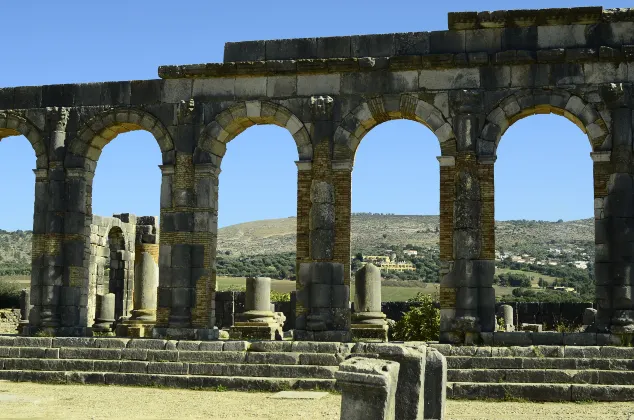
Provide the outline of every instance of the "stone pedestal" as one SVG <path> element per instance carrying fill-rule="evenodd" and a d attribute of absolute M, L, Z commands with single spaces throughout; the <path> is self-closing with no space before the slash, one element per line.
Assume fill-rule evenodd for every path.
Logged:
<path fill-rule="evenodd" d="M 426 354 L 424 398 L 424 419 L 432 419 L 443 420 L 445 417 L 447 378 L 447 364 L 446 359 L 437 349 L 428 348 Z"/>
<path fill-rule="evenodd" d="M 115 293 L 109 293 L 102 295 L 97 295 L 96 303 L 97 307 L 97 316 L 92 328 L 93 332 L 105 333 L 112 332 L 114 322 L 115 322 Z"/>
<path fill-rule="evenodd" d="M 352 315 L 351 330 L 353 339 L 367 341 L 387 341 L 387 336 L 388 328 L 386 319 L 386 315 L 381 312 L 381 274 L 379 268 L 371 264 L 367 264 L 355 273 L 355 295 L 354 312 Z"/>
<path fill-rule="evenodd" d="M 158 261 L 159 246 L 156 244 L 138 244 L 135 251 L 134 302 L 134 307 L 131 318 L 127 320 L 117 327 L 117 335 L 131 337 L 147 337 L 152 336 L 152 330 L 156 322 L 157 291 L 159 278 Z"/>
<path fill-rule="evenodd" d="M 354 357 L 343 362 L 335 374 L 338 386 L 342 392 L 341 412 L 340 419 L 345 420 L 395 420 L 395 397 L 399 374 L 399 364 L 395 362 L 377 359 L 371 359 L 359 357 Z"/>
<path fill-rule="evenodd" d="M 238 319 L 230 330 L 230 337 L 233 339 L 246 339 L 275 340 L 279 325 L 275 318 L 274 314 L 271 310 L 270 295 L 270 291 L 271 279 L 266 277 L 251 277 L 246 279 L 245 312 L 238 317 Z"/>

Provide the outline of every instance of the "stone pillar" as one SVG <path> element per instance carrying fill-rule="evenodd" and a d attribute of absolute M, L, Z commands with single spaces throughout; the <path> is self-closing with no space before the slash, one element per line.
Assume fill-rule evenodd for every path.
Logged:
<path fill-rule="evenodd" d="M 445 416 L 447 379 L 447 364 L 446 359 L 437 349 L 428 348 L 426 355 L 424 402 L 425 400 L 424 419 L 444 420 Z"/>
<path fill-rule="evenodd" d="M 631 245 L 634 241 L 634 178 L 634 158 L 632 154 L 634 131 L 631 87 L 618 83 L 602 85 L 600 91 L 603 100 L 611 112 L 611 142 L 593 144 L 594 153 L 590 153 L 594 163 L 595 231 L 595 274 L 597 309 L 596 325 L 598 332 L 610 332 L 621 335 L 622 340 L 630 341 L 634 329 L 634 249 Z M 611 151 L 606 150 L 611 146 Z"/>
<path fill-rule="evenodd" d="M 239 316 L 239 322 L 235 322 L 234 326 L 230 329 L 230 337 L 234 339 L 250 339 L 275 340 L 275 334 L 278 329 L 278 324 L 271 309 L 270 294 L 271 279 L 267 277 L 248 277 L 246 281 L 245 312 Z"/>
<path fill-rule="evenodd" d="M 342 398 L 340 419 L 345 420 L 395 420 L 395 397 L 399 374 L 399 364 L 395 362 L 377 359 L 371 359 L 359 357 L 353 357 L 340 364 L 339 369 L 335 374 L 337 384 L 342 391 Z"/>
<path fill-rule="evenodd" d="M 109 293 L 102 295 L 97 295 L 97 316 L 93 325 L 92 330 L 95 332 L 104 333 L 111 332 L 115 319 L 115 302 L 116 298 L 114 293 Z"/>
<path fill-rule="evenodd" d="M 29 289 L 23 289 L 20 293 L 20 318 L 18 326 L 18 334 L 23 334 L 24 332 L 28 332 L 29 318 L 29 314 L 31 306 L 30 301 L 30 294 Z"/>
<path fill-rule="evenodd" d="M 509 305 L 501 305 L 499 309 L 500 316 L 504 319 L 505 332 L 511 332 L 515 330 L 513 307 Z"/>
<path fill-rule="evenodd" d="M 156 322 L 157 292 L 159 281 L 159 270 L 158 266 L 159 254 L 158 234 L 156 226 L 156 218 L 151 216 L 136 217 L 136 229 L 134 271 L 133 306 L 130 319 L 117 326 L 117 335 L 132 337 L 147 337 L 152 335 L 152 330 Z"/>
<path fill-rule="evenodd" d="M 215 327 L 215 299 L 216 281 L 215 260 L 217 237 L 217 202 L 219 169 L 213 164 L 206 163 L 194 164 L 192 155 L 185 153 L 175 152 L 175 165 L 162 165 L 161 210 L 160 228 L 161 238 L 159 265 L 159 278 L 157 324 L 153 331 L 153 337 L 169 337 L 183 339 L 211 339 L 217 337 L 218 331 Z"/>
<path fill-rule="evenodd" d="M 352 315 L 351 330 L 353 339 L 379 341 L 386 342 L 388 329 L 385 314 L 381 312 L 381 273 L 379 268 L 369 262 L 355 273 L 355 299 L 354 303 L 355 309 Z"/>
<path fill-rule="evenodd" d="M 451 188 L 448 184 L 453 183 L 452 253 L 451 262 L 441 273 L 441 342 L 462 343 L 474 340 L 479 332 L 491 332 L 495 330 L 495 293 L 493 287 L 493 278 L 495 269 L 494 206 L 494 174 L 493 165 L 496 159 L 486 151 L 477 150 L 477 133 L 479 129 L 479 116 L 474 114 L 457 115 L 454 120 L 457 150 L 456 155 L 440 157 L 441 169 L 441 221 L 448 218 L 443 212 L 450 213 L 447 209 L 449 200 L 443 197 Z M 453 171 L 449 170 L 442 171 L 442 166 L 453 167 Z M 441 251 L 447 246 L 441 242 Z"/>
<path fill-rule="evenodd" d="M 299 273 L 299 267 L 301 263 L 307 263 L 311 262 L 310 251 L 310 219 L 311 197 L 312 171 L 312 162 L 308 161 L 297 161 L 296 164 L 298 169 L 297 192 L 297 227 L 296 250 L 296 273 Z"/>

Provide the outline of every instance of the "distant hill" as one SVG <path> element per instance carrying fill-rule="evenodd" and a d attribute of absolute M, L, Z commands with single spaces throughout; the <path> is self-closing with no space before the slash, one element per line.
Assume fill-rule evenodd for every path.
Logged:
<path fill-rule="evenodd" d="M 583 247 L 593 257 L 594 231 L 593 218 L 573 221 L 561 222 L 527 221 L 525 220 L 496 222 L 496 246 L 498 250 L 525 252 L 535 256 L 547 253 L 549 248 L 564 248 L 568 246 Z M 439 216 L 393 215 L 369 214 L 364 213 L 352 215 L 352 252 L 378 250 L 385 246 L 397 245 L 404 246 L 408 244 L 426 247 L 437 247 L 439 238 Z M 291 252 L 295 251 L 296 218 L 290 218 L 263 220 L 233 225 L 219 229 L 218 250 L 222 252 L 230 251 L 231 255 L 250 255 L 266 253 L 276 254 L 283 252 Z"/>
<path fill-rule="evenodd" d="M 577 247 L 586 249 L 592 261 L 594 254 L 594 235 L 593 218 L 566 222 L 518 221 L 505 221 L 496 223 L 497 250 L 524 252 L 534 256 L 545 255 L 549 248 Z M 438 216 L 419 216 L 368 214 L 364 213 L 352 215 L 352 252 L 367 252 L 381 249 L 386 246 L 404 246 L 408 244 L 425 247 L 436 248 L 438 244 Z M 295 251 L 296 217 L 256 221 L 229 226 L 219 229 L 218 252 L 228 252 L 234 256 L 264 254 L 275 254 Z M 6 232 L 0 229 L 0 267 L 6 267 L 15 264 L 21 266 L 30 264 L 31 231 Z"/>

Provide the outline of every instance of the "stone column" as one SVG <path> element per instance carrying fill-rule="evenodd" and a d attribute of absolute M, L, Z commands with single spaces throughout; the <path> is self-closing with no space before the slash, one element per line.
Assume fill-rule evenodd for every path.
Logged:
<path fill-rule="evenodd" d="M 379 268 L 369 262 L 355 273 L 355 298 L 354 305 L 355 309 L 352 315 L 351 331 L 354 339 L 371 340 L 376 340 L 386 342 L 388 328 L 386 320 L 386 316 L 381 310 L 381 273 Z"/>
<path fill-rule="evenodd" d="M 339 369 L 335 374 L 337 385 L 342 389 L 342 398 L 340 419 L 345 420 L 395 420 L 395 397 L 399 373 L 399 364 L 395 362 L 377 359 L 371 359 L 359 357 L 353 357 L 340 364 Z"/>
<path fill-rule="evenodd" d="M 513 307 L 509 305 L 501 305 L 499 309 L 500 315 L 504 320 L 505 331 L 510 332 L 515 331 L 515 325 L 514 320 Z"/>
<path fill-rule="evenodd" d="M 441 279 L 441 327 L 441 342 L 461 342 L 472 340 L 480 331 L 491 332 L 495 330 L 495 295 L 493 287 L 495 241 L 494 240 L 494 179 L 493 164 L 496 158 L 487 150 L 477 150 L 480 115 L 474 114 L 461 114 L 454 117 L 454 133 L 456 137 L 457 152 L 453 161 L 454 168 L 453 237 L 453 265 Z M 441 164 L 451 165 L 450 157 L 446 157 L 441 160 Z"/>
<path fill-rule="evenodd" d="M 239 321 L 235 323 L 230 332 L 230 337 L 234 339 L 251 339 L 274 340 L 278 325 L 271 310 L 270 293 L 271 279 L 267 277 L 248 277 L 246 281 L 245 312 L 239 316 Z"/>
<path fill-rule="evenodd" d="M 92 329 L 94 332 L 105 333 L 112 331 L 112 327 L 115 321 L 115 297 L 114 293 L 109 293 L 102 295 L 97 295 L 97 316 L 93 325 Z"/>
<path fill-rule="evenodd" d="M 29 289 L 23 289 L 20 293 L 20 318 L 18 326 L 18 334 L 22 334 L 28 332 L 29 318 L 29 314 L 31 306 L 30 301 L 30 294 Z"/>
<path fill-rule="evenodd" d="M 158 265 L 159 255 L 158 234 L 156 226 L 156 218 L 152 216 L 136 217 L 136 229 L 134 271 L 133 306 L 130 319 L 117 326 L 117 335 L 132 337 L 147 337 L 152 335 L 152 330 L 156 322 L 157 292 L 159 281 L 159 270 Z"/>

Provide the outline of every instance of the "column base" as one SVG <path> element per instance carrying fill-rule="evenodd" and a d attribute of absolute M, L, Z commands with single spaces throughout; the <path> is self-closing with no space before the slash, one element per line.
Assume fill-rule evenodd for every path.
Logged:
<path fill-rule="evenodd" d="M 276 340 L 278 335 L 280 340 L 283 336 L 283 334 L 278 323 L 274 322 L 236 322 L 230 329 L 229 335 L 230 339 L 245 339 L 268 340 Z"/>
<path fill-rule="evenodd" d="M 137 338 L 152 337 L 152 331 L 155 326 L 155 322 L 150 321 L 132 320 L 128 320 L 123 323 L 116 326 L 116 335 L 123 337 Z"/>
<path fill-rule="evenodd" d="M 320 331 L 315 331 L 294 329 L 293 334 L 293 341 L 309 341 L 332 342 L 352 342 L 352 336 L 350 331 L 342 330 Z"/>
<path fill-rule="evenodd" d="M 21 330 L 20 335 L 25 336 L 57 337 L 90 337 L 94 335 L 91 327 L 59 327 L 55 328 L 39 326 L 24 325 Z"/>
<path fill-rule="evenodd" d="M 388 325 L 358 324 L 352 324 L 351 329 L 352 341 L 377 342 L 388 342 Z"/>
<path fill-rule="evenodd" d="M 159 339 L 186 340 L 196 340 L 207 341 L 216 340 L 219 338 L 220 332 L 217 327 L 211 328 L 179 328 L 161 327 L 153 326 L 151 337 Z"/>

